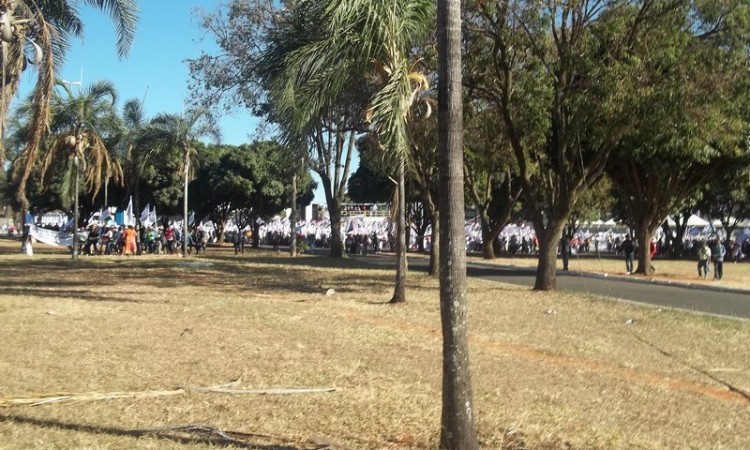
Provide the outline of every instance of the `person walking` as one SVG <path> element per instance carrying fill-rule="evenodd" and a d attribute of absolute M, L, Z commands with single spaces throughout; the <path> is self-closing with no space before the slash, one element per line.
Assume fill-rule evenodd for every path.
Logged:
<path fill-rule="evenodd" d="M 699 278 L 706 279 L 709 271 L 709 260 L 711 257 L 711 250 L 708 245 L 704 242 L 700 242 L 698 250 L 698 274 Z"/>
<path fill-rule="evenodd" d="M 714 242 L 714 247 L 712 251 L 712 258 L 714 269 L 714 280 L 721 280 L 723 275 L 723 264 L 724 258 L 726 254 L 726 247 L 717 236 Z"/>
<path fill-rule="evenodd" d="M 563 271 L 569 271 L 569 259 L 571 252 L 571 243 L 567 233 L 564 231 L 562 237 L 560 241 L 560 252 L 562 257 L 563 265 Z"/>
<path fill-rule="evenodd" d="M 123 254 L 127 256 L 132 255 L 136 255 L 137 251 L 137 233 L 132 225 L 128 225 L 128 226 L 123 232 Z"/>
<path fill-rule="evenodd" d="M 633 267 L 635 247 L 629 235 L 625 239 L 621 245 L 621 250 L 624 256 L 626 265 L 626 270 L 628 274 L 633 274 Z"/>

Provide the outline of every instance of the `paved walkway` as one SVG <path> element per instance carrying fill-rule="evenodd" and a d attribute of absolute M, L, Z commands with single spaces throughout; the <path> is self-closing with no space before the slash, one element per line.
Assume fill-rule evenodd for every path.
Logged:
<path fill-rule="evenodd" d="M 579 292 L 627 300 L 661 307 L 682 309 L 701 313 L 746 319 L 750 319 L 750 289 L 738 289 L 706 284 L 679 282 L 646 278 L 638 276 L 614 275 L 573 271 L 566 272 L 558 271 L 557 284 L 560 290 Z M 467 261 L 467 272 L 469 276 L 530 287 L 534 285 L 536 268 L 491 264 L 472 261 Z M 393 266 L 395 261 L 393 255 L 371 255 L 361 259 L 377 265 Z M 411 270 L 427 270 L 428 259 L 421 257 L 409 257 L 409 266 Z"/>

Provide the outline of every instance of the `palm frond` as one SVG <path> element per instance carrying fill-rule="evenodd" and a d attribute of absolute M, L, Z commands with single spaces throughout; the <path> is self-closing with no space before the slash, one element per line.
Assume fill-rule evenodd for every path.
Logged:
<path fill-rule="evenodd" d="M 135 36 L 136 25 L 139 17 L 138 3 L 134 0 L 84 0 L 84 3 L 97 8 L 108 14 L 115 24 L 116 28 L 117 42 L 117 50 L 119 58 L 125 58 L 128 54 Z"/>
<path fill-rule="evenodd" d="M 30 123 L 30 135 L 26 146 L 15 163 L 14 170 L 14 175 L 17 180 L 17 187 L 16 198 L 23 208 L 27 208 L 28 204 L 25 189 L 28 180 L 36 161 L 40 143 L 49 122 L 50 104 L 50 99 L 55 81 L 54 76 L 54 58 L 51 51 L 43 54 L 43 62 L 39 69 L 39 74 L 34 92 L 34 107 L 32 119 Z M 52 39 L 49 25 L 41 14 L 36 14 L 37 39 L 42 48 L 50 48 Z"/>

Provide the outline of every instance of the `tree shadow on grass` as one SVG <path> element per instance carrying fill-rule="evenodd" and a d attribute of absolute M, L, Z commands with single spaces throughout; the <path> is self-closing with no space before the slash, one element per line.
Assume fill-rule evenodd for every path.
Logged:
<path fill-rule="evenodd" d="M 86 301 L 152 303 L 153 294 L 162 295 L 170 290 L 190 286 L 209 289 L 215 292 L 281 292 L 324 295 L 329 288 L 344 293 L 379 291 L 393 282 L 390 268 L 373 265 L 358 258 L 333 258 L 321 256 L 304 256 L 293 258 L 286 255 L 250 251 L 244 255 L 234 255 L 228 252 L 183 258 L 165 257 L 148 258 L 100 257 L 85 258 L 76 262 L 61 258 L 47 258 L 0 260 L 0 277 L 3 281 L 3 293 L 7 295 L 78 299 Z M 134 292 L 127 289 L 120 296 L 111 294 L 120 291 L 123 285 L 137 287 Z M 351 270 L 361 272 L 353 279 Z M 320 270 L 327 270 L 324 276 Z"/>
<path fill-rule="evenodd" d="M 355 292 L 381 289 L 384 284 L 392 283 L 393 275 L 379 267 L 347 258 L 341 259 L 326 257 L 303 257 L 293 258 L 286 256 L 252 256 L 248 258 L 228 256 L 207 257 L 204 261 L 210 261 L 223 277 L 228 277 L 239 289 L 270 290 L 281 290 L 309 294 L 324 294 L 327 289 L 332 288 L 340 292 Z M 318 269 L 340 269 L 338 276 L 328 277 L 324 281 L 319 279 Z M 364 276 L 353 281 L 348 270 L 357 270 L 369 272 Z M 252 264 L 251 269 L 243 263 Z"/>
<path fill-rule="evenodd" d="M 50 298 L 63 299 L 80 300 L 96 302 L 137 303 L 135 304 L 146 303 L 166 303 L 163 301 L 155 301 L 135 299 L 130 297 L 108 293 L 104 294 L 102 292 L 82 291 L 75 289 L 62 290 L 58 289 L 51 291 L 37 286 L 33 287 L 11 287 L 5 286 L 2 291 L 3 295 L 8 296 L 20 296 L 38 297 L 44 299 L 52 299 Z"/>
<path fill-rule="evenodd" d="M 282 439 L 266 436 L 232 432 L 226 432 L 202 425 L 193 425 L 181 427 L 166 427 L 154 429 L 137 430 L 131 430 L 112 427 L 87 425 L 64 422 L 57 420 L 28 417 L 17 415 L 0 415 L 0 422 L 14 423 L 34 426 L 44 428 L 57 429 L 84 433 L 136 438 L 150 437 L 156 439 L 166 440 L 186 445 L 202 444 L 217 447 L 246 448 L 264 450 L 308 450 L 315 447 L 303 445 L 284 443 L 269 443 L 269 441 Z"/>

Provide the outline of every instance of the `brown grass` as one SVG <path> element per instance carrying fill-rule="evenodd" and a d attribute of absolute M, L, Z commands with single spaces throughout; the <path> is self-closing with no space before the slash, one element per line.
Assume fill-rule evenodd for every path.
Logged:
<path fill-rule="evenodd" d="M 227 248 L 210 248 L 207 257 L 86 257 L 74 264 L 66 254 L 36 245 L 34 257 L 21 256 L 16 242 L 1 241 L 0 246 L 0 399 L 53 393 L 94 393 L 166 391 L 182 386 L 215 386 L 240 378 L 239 389 L 338 388 L 335 392 L 292 395 L 236 395 L 196 392 L 161 397 L 131 398 L 0 408 L 0 449 L 79 448 L 145 449 L 213 448 L 248 442 L 259 448 L 307 449 L 328 441 L 352 449 L 435 449 L 440 420 L 441 346 L 437 281 L 416 273 L 409 274 L 408 303 L 397 307 L 385 304 L 392 292 L 393 273 L 346 260 L 307 257 L 295 258 L 256 250 L 237 257 Z M 534 292 L 521 287 L 471 280 L 469 289 L 472 370 L 478 431 L 482 449 L 612 449 L 711 448 L 742 449 L 750 447 L 750 370 L 750 322 L 662 310 L 590 296 Z M 219 434 L 218 430 L 248 434 Z"/>

